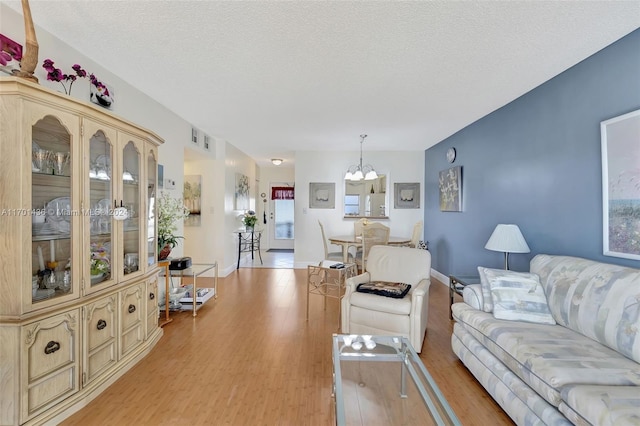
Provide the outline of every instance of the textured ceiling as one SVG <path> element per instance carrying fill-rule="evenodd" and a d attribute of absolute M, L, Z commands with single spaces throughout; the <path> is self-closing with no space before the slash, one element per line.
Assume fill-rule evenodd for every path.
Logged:
<path fill-rule="evenodd" d="M 360 133 L 368 133 L 364 150 L 424 150 L 640 27 L 640 1 L 469 1 L 367 2 L 251 1 L 243 2 L 195 1 L 30 1 L 35 23 L 83 53 L 213 137 L 225 139 L 264 165 L 272 157 L 285 158 L 290 165 L 296 150 L 359 150 Z M 20 1 L 1 1 L 21 12 Z"/>

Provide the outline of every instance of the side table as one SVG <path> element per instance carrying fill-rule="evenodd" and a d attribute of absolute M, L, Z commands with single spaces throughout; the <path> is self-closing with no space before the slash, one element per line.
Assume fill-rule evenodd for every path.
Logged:
<path fill-rule="evenodd" d="M 331 268 L 330 266 L 340 262 L 328 261 L 323 261 L 318 266 L 312 265 L 308 265 L 307 288 L 306 318 L 308 321 L 309 315 L 309 294 L 317 294 L 323 296 L 323 306 L 326 310 L 326 297 L 338 299 L 339 303 L 338 310 L 338 322 L 340 322 L 341 306 L 340 301 L 343 295 L 346 279 L 356 275 L 357 271 L 355 263 L 345 264 L 344 268 Z"/>
<path fill-rule="evenodd" d="M 477 275 L 449 275 L 449 296 L 450 300 L 449 309 L 449 315 L 450 319 L 453 319 L 451 307 L 454 301 L 454 292 L 462 296 L 464 288 L 468 285 L 480 283 L 480 277 Z"/>
<path fill-rule="evenodd" d="M 167 324 L 174 320 L 169 317 L 169 305 L 170 301 L 169 300 L 170 282 L 169 278 L 170 274 L 169 268 L 170 262 L 169 260 L 162 260 L 158 262 L 158 266 L 164 268 L 165 286 L 165 319 L 160 322 L 159 326 L 162 327 Z"/>
<path fill-rule="evenodd" d="M 181 279 L 186 277 L 192 279 L 193 288 L 191 297 L 180 299 L 181 303 L 192 303 L 192 314 L 195 318 L 198 307 L 212 297 L 217 298 L 218 268 L 217 260 L 216 262 L 208 264 L 192 264 L 191 267 L 183 270 L 171 270 L 166 267 L 165 272 L 161 272 L 161 276 L 165 276 L 168 282 L 168 277 L 177 277 Z M 214 288 L 204 296 L 199 296 L 197 285 L 197 278 L 212 270 L 214 271 Z M 168 295 L 168 291 L 166 291 L 165 295 Z M 169 296 L 165 296 L 166 300 Z M 168 302 L 166 307 L 168 308 Z"/>
<path fill-rule="evenodd" d="M 241 253 L 246 252 L 251 252 L 251 257 L 253 261 L 254 257 L 254 252 L 258 252 L 260 259 L 261 264 L 263 264 L 260 249 L 260 243 L 262 232 L 263 231 L 255 229 L 257 230 L 249 231 L 241 230 L 235 231 L 238 235 L 238 250 L 237 269 L 239 269 L 240 262 L 241 258 Z"/>

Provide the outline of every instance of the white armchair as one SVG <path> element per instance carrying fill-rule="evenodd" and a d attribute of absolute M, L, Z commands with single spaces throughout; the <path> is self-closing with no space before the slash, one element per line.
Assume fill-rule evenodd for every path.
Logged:
<path fill-rule="evenodd" d="M 367 263 L 367 272 L 351 278 L 347 279 L 345 293 L 342 300 L 341 319 L 342 334 L 398 335 L 407 337 L 416 351 L 420 354 L 427 326 L 431 260 L 430 251 L 412 248 L 377 245 L 370 248 Z M 357 292 L 356 289 L 359 284 L 371 281 L 401 282 L 412 285 L 409 292 L 402 300 L 373 294 Z"/>

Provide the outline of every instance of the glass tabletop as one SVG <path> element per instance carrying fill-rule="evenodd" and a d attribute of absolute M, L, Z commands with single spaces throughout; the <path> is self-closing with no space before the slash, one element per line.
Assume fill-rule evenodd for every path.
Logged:
<path fill-rule="evenodd" d="M 198 277 L 208 271 L 212 270 L 217 266 L 216 262 L 208 264 L 192 264 L 189 268 L 178 270 L 169 270 L 169 275 L 177 277 L 183 276 Z M 164 270 L 160 270 L 160 276 L 164 276 Z"/>
<path fill-rule="evenodd" d="M 431 425 L 457 425 L 461 424 L 407 338 L 397 336 L 346 335 L 333 334 L 334 393 L 337 425 L 367 424 L 378 423 L 382 420 L 386 424 L 402 424 L 406 419 L 411 419 L 412 424 Z"/>

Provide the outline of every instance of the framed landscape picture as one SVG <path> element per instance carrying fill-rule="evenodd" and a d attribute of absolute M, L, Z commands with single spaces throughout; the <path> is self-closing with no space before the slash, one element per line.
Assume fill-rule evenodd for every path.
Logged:
<path fill-rule="evenodd" d="M 603 255 L 640 260 L 640 109 L 626 114 L 601 122 L 602 165 L 603 205 Z"/>

